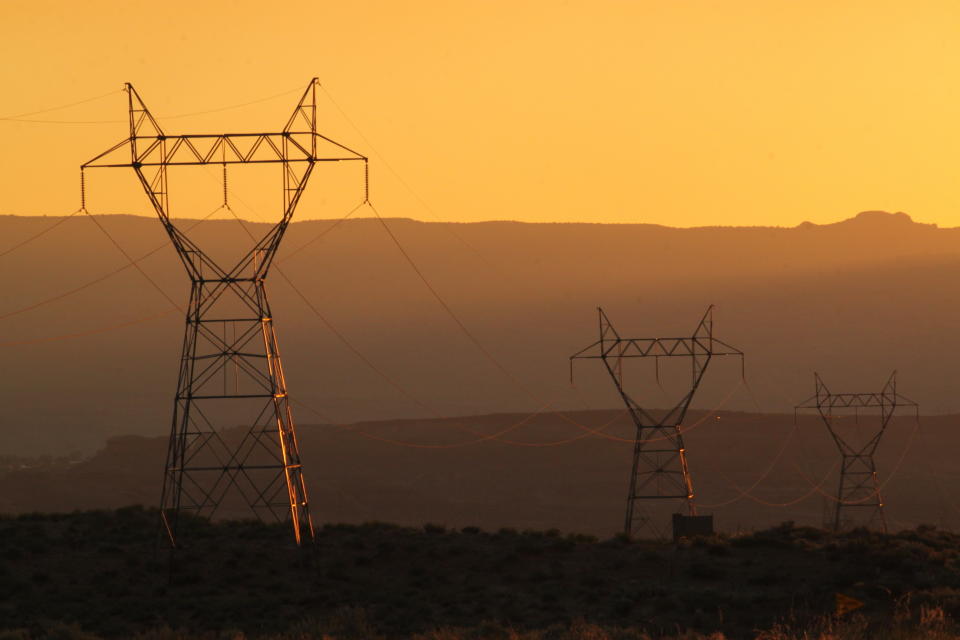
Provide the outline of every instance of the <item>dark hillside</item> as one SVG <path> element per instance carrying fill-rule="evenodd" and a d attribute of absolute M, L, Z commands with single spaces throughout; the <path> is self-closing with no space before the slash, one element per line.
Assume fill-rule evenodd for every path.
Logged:
<path fill-rule="evenodd" d="M 319 522 L 356 524 L 378 519 L 415 527 L 430 522 L 456 527 L 551 529 L 610 537 L 621 530 L 632 445 L 623 439 L 634 437 L 622 411 L 583 411 L 536 416 L 501 414 L 429 420 L 395 420 L 336 426 L 301 424 L 299 437 L 314 518 Z M 771 526 L 786 520 L 819 527 L 833 511 L 839 456 L 822 423 L 805 415 L 794 426 L 793 415 L 724 412 L 692 412 L 684 436 L 700 512 L 714 515 L 717 530 L 732 533 Z M 0 475 L 0 513 L 116 508 L 128 504 L 157 505 L 167 444 L 165 437 L 124 436 L 111 439 L 105 448 L 87 460 L 37 461 Z M 960 529 L 960 511 L 949 490 L 960 481 L 952 447 L 941 445 L 954 439 L 958 416 L 924 416 L 918 428 L 908 415 L 893 420 L 876 456 L 887 518 L 893 531 L 929 523 L 944 529 Z M 650 513 L 662 529 L 679 504 L 673 501 Z M 853 437 L 867 427 L 865 420 L 845 427 Z M 248 511 L 227 511 L 224 516 L 248 517 Z"/>
<path fill-rule="evenodd" d="M 174 581 L 168 585 L 167 554 L 154 555 L 156 512 L 127 508 L 116 511 L 80 512 L 67 515 L 30 515 L 0 519 L 3 561 L 0 565 L 0 627 L 33 629 L 42 621 L 67 623 L 110 638 L 130 637 L 163 626 L 186 631 L 262 635 L 311 629 L 318 634 L 349 611 L 355 627 L 324 637 L 369 638 L 381 633 L 393 639 L 442 627 L 487 628 L 486 638 L 510 636 L 491 633 L 499 624 L 519 630 L 557 628 L 575 621 L 672 635 L 681 630 L 725 633 L 727 638 L 747 638 L 783 619 L 802 625 L 832 611 L 836 591 L 864 601 L 863 619 L 877 631 L 893 622 L 896 613 L 939 605 L 949 615 L 960 615 L 960 537 L 928 528 L 887 536 L 860 531 L 838 537 L 788 524 L 746 536 L 686 541 L 678 545 L 634 543 L 539 531 L 448 530 L 435 524 L 415 529 L 382 524 L 324 526 L 311 561 L 291 547 L 286 528 L 243 522 L 188 522 L 183 535 L 190 543 L 177 555 Z"/>

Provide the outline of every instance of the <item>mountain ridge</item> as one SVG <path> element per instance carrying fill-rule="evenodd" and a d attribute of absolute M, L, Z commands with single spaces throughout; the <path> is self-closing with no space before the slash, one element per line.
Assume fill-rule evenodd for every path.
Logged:
<path fill-rule="evenodd" d="M 908 214 L 901 211 L 889 212 L 882 210 L 864 210 L 851 217 L 831 222 L 816 223 L 809 221 L 803 221 L 793 226 L 781 225 L 730 225 L 714 224 L 681 227 L 640 221 L 632 222 L 549 221 L 531 221 L 507 219 L 493 219 L 470 221 L 438 220 L 429 220 L 406 216 L 381 216 L 388 221 L 404 221 L 416 223 L 463 226 L 496 224 L 539 225 L 543 226 L 556 225 L 608 226 L 615 227 L 645 227 L 678 230 L 721 229 L 778 229 L 787 230 L 832 227 L 839 225 L 860 224 L 908 224 L 946 231 L 960 229 L 960 226 L 952 227 L 942 227 L 935 223 L 927 223 L 916 221 Z M 0 218 L 42 219 L 61 218 L 69 216 L 54 214 L 21 214 L 1 213 Z M 155 220 L 156 216 L 152 214 L 108 213 L 96 213 L 97 216 L 142 218 Z M 291 224 L 314 222 L 337 222 L 343 218 L 305 218 L 296 216 Z M 348 220 L 377 220 L 376 216 L 351 216 Z M 243 222 L 251 224 L 268 224 L 264 221 L 240 217 Z M 177 221 L 190 222 L 200 222 L 201 218 L 177 217 Z M 235 222 L 234 218 L 224 218 L 219 220 Z"/>
<path fill-rule="evenodd" d="M 586 370 L 570 389 L 567 356 L 596 339 L 596 306 L 603 306 L 623 336 L 677 335 L 692 330 L 708 305 L 715 304 L 716 336 L 747 352 L 747 371 L 762 409 L 786 410 L 810 394 L 814 369 L 823 372 L 831 389 L 879 387 L 892 369 L 900 370 L 904 393 L 920 402 L 925 413 L 960 412 L 954 387 L 952 354 L 960 351 L 960 297 L 948 284 L 960 278 L 960 247 L 955 231 L 914 223 L 897 214 L 867 214 L 857 222 L 804 229 L 746 228 L 673 229 L 664 227 L 522 223 L 470 223 L 460 226 L 392 219 L 386 224 L 433 290 L 427 288 L 377 219 L 295 222 L 278 254 L 279 266 L 314 307 L 310 308 L 282 278 L 271 276 L 268 286 L 291 396 L 340 421 L 531 411 L 549 402 L 559 409 L 615 406 L 619 401 L 600 371 Z M 5 275 L 0 302 L 0 361 L 8 372 L 0 392 L 0 451 L 16 454 L 90 452 L 112 435 L 167 432 L 184 321 L 169 300 L 185 304 L 190 284 L 160 224 L 148 217 L 97 216 L 110 239 L 92 222 L 76 216 L 0 259 Z M 228 257 L 251 240 L 234 220 L 198 224 L 189 234 L 205 250 Z M 717 358 L 695 400 L 697 406 L 716 406 L 739 379 L 739 369 Z M 12 247 L 48 227 L 50 220 L 0 217 L 0 235 Z M 646 369 L 635 378 L 641 400 L 660 401 Z M 150 254 L 137 265 L 170 298 L 165 300 L 113 244 L 113 239 L 134 258 Z M 755 407 L 745 392 L 737 392 L 728 408 Z M 383 379 L 397 380 L 402 393 Z"/>

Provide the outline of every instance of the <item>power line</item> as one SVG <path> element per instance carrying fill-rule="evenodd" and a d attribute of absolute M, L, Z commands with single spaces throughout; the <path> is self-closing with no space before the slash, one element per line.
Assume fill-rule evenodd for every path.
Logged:
<path fill-rule="evenodd" d="M 0 120 L 18 120 L 33 115 L 37 115 L 68 108 L 91 102 L 123 92 L 120 88 L 119 90 L 114 90 L 104 94 L 65 104 L 53 107 L 43 109 L 4 116 L 0 117 Z"/>
<path fill-rule="evenodd" d="M 308 306 L 344 344 L 371 368 L 402 394 L 438 418 L 446 418 L 437 411 L 411 394 L 394 379 L 377 367 L 348 341 L 330 322 L 278 266 L 278 271 L 296 293 Z M 128 260 L 127 264 L 109 273 L 72 290 L 0 317 L 1 318 L 31 309 L 75 293 L 104 280 L 131 267 L 136 267 L 139 262 L 167 246 L 169 241 L 134 260 L 112 235 L 90 214 L 92 218 L 99 228 Z M 166 311 L 123 323 L 104 326 L 87 331 L 64 334 L 40 338 L 0 343 L 0 347 L 54 341 L 82 337 L 144 322 L 166 315 L 180 307 L 173 306 Z M 635 443 L 634 439 L 618 437 L 604 432 L 607 424 L 596 429 L 583 425 L 577 425 L 585 431 L 578 436 L 548 442 L 536 443 L 495 438 L 502 443 L 524 447 L 553 446 L 568 444 L 586 437 L 595 436 L 618 442 Z M 293 252 L 297 253 L 330 232 L 347 219 L 364 204 L 360 203 L 331 226 Z M 222 209 L 229 211 L 251 238 L 256 239 L 242 221 L 229 206 L 220 205 L 189 228 L 190 230 Z M 491 439 L 488 435 L 482 434 L 460 423 L 458 426 L 481 437 L 471 442 L 481 442 Z M 551 401 L 526 418 L 522 423 L 541 413 L 555 402 Z M 683 429 L 684 434 L 704 423 L 705 418 L 701 419 Z M 143 270 L 138 268 L 151 284 L 170 300 L 163 291 Z M 737 389 L 733 388 L 714 411 L 725 405 Z M 322 415 L 313 408 L 306 407 L 318 415 Z M 516 425 L 505 430 L 512 431 Z"/>
<path fill-rule="evenodd" d="M 721 508 L 737 502 L 745 497 L 767 478 L 775 468 L 786 451 L 791 440 L 798 430 L 798 426 L 794 425 L 793 429 L 789 432 L 782 445 L 768 467 L 746 490 L 742 490 L 739 486 L 731 483 L 741 495 L 734 498 L 723 502 L 710 504 L 697 503 L 699 507 L 706 508 Z"/>
<path fill-rule="evenodd" d="M 62 120 L 40 119 L 30 119 L 6 118 L 4 121 L 33 124 L 56 124 L 81 125 L 115 124 L 125 122 L 120 120 Z"/>
<path fill-rule="evenodd" d="M 5 256 L 38 239 L 58 227 L 65 222 L 83 211 L 83 209 L 79 209 L 66 216 L 62 216 L 57 220 L 40 231 L 20 242 L 1 252 L 0 253 L 0 258 Z"/>
<path fill-rule="evenodd" d="M 743 492 L 728 476 L 726 479 L 729 484 L 734 487 L 737 491 L 741 491 L 744 497 L 752 501 L 765 506 L 782 508 L 792 506 L 801 502 L 818 492 L 822 492 L 821 488 L 839 465 L 837 461 L 815 486 L 810 479 L 806 477 L 798 467 L 794 465 L 795 470 L 807 481 L 811 484 L 812 488 L 807 492 L 796 498 L 785 502 L 777 502 L 767 501 L 757 497 L 747 492 Z"/>
<path fill-rule="evenodd" d="M 596 434 L 589 432 L 570 438 L 547 442 L 529 442 L 505 439 L 503 436 L 523 426 L 536 416 L 542 414 L 546 408 L 545 406 L 526 416 L 521 420 L 495 433 L 481 435 L 473 430 L 469 431 L 481 436 L 472 440 L 456 443 L 434 444 L 414 443 L 382 437 L 359 429 L 349 429 L 349 425 L 332 424 L 346 428 L 366 438 L 395 445 L 415 448 L 430 449 L 450 449 L 473 445 L 489 441 L 496 441 L 502 444 L 523 447 L 542 447 L 557 446 L 571 443 Z M 168 315 L 178 308 L 172 307 L 164 311 L 137 319 L 91 330 L 37 339 L 3 342 L 0 346 L 8 346 L 40 343 L 86 336 L 121 328 L 144 322 Z M 772 471 L 773 464 L 770 469 L 765 473 L 745 491 L 734 485 L 742 495 L 732 500 L 717 504 L 701 505 L 705 508 L 715 508 L 725 506 L 746 497 L 759 500 L 748 494 Z M 333 225 L 294 252 L 294 254 L 305 248 L 327 233 L 333 230 L 339 224 L 348 218 L 361 207 L 362 203 L 355 207 Z M 709 417 L 723 406 L 737 389 L 733 389 L 722 402 L 720 406 L 707 413 L 696 422 L 686 427 L 683 432 L 687 433 L 705 422 Z M 128 260 L 128 264 L 122 268 L 125 269 L 134 266 L 136 262 L 152 254 L 151 252 L 134 261 L 130 256 L 108 232 L 98 223 L 98 228 L 106 234 Z M 292 282 L 286 274 L 281 274 L 295 290 L 309 305 L 309 301 L 303 294 Z M 232 209 L 226 207 L 251 238 L 254 237 Z M 622 412 L 600 427 L 595 431 L 602 431 L 624 414 Z M 296 403 L 317 415 L 323 416 L 320 412 L 302 402 Z M 634 439 L 618 438 L 609 434 L 603 434 L 612 439 L 624 442 L 634 442 Z M 223 207 L 219 207 L 203 218 L 206 219 Z M 57 226 L 69 217 L 64 217 L 53 226 Z M 776 457 L 774 463 L 781 457 L 784 447 Z M 147 276 L 148 281 L 156 287 L 156 282 Z M 461 422 L 458 426 L 464 427 Z M 141 274 L 146 275 L 141 269 Z"/>
<path fill-rule="evenodd" d="M 167 316 L 178 310 L 175 306 L 163 311 L 136 319 L 83 331 L 33 339 L 27 339 L 12 341 L 0 342 L 0 347 L 7 347 L 25 345 L 29 345 L 73 339 L 112 331 L 147 322 L 163 317 Z"/>
<path fill-rule="evenodd" d="M 105 228 L 93 214 L 86 212 L 87 215 L 126 259 L 130 266 L 134 267 L 166 300 L 179 310 L 183 311 L 182 307 L 167 294 L 151 276 L 138 264 L 140 260 L 134 260 L 130 255 L 110 233 Z"/>
<path fill-rule="evenodd" d="M 320 87 L 331 103 L 339 112 L 347 123 L 353 128 L 371 151 L 383 164 L 388 170 L 415 199 L 425 211 L 431 214 L 437 221 L 442 223 L 440 216 L 413 188 L 378 150 L 335 99 L 327 88 L 322 83 Z M 498 274 L 503 275 L 502 271 L 470 243 L 446 224 L 442 224 L 442 228 L 472 252 L 489 268 Z"/>
<path fill-rule="evenodd" d="M 539 404 L 544 404 L 543 400 L 537 397 L 492 354 L 467 327 L 434 287 L 407 251 L 379 212 L 367 197 L 361 205 L 365 204 L 370 208 L 402 255 L 421 281 L 449 316 L 464 334 L 484 356 L 490 362 L 518 388 L 525 394 Z M 402 180 L 370 143 L 369 141 L 339 105 L 326 88 L 320 85 L 321 89 L 360 136 L 384 162 L 398 178 Z M 557 413 L 567 422 L 592 433 L 595 431 L 561 413 Z M 328 328 L 333 327 L 314 307 L 314 311 L 327 324 Z M 352 352 L 359 353 L 355 348 L 351 347 Z M 343 336 L 338 331 L 339 336 L 343 342 Z M 476 251 L 472 246 L 468 245 L 472 250 Z M 363 359 L 370 364 L 368 358 Z M 292 285 L 288 278 L 284 277 Z M 352 215 L 352 210 L 348 215 Z M 301 292 L 301 297 L 305 299 Z"/>
<path fill-rule="evenodd" d="M 303 87 L 295 87 L 284 91 L 249 101 L 211 109 L 172 115 L 157 115 L 158 120 L 170 120 L 221 112 L 250 106 L 293 94 L 301 91 Z"/>
<path fill-rule="evenodd" d="M 542 407 L 536 411 L 492 434 L 485 434 L 469 428 L 455 418 L 440 416 L 436 417 L 442 421 L 451 422 L 454 426 L 480 436 L 474 439 L 455 443 L 443 443 L 433 444 L 412 442 L 388 438 L 376 435 L 358 428 L 355 424 L 347 424 L 331 421 L 320 412 L 308 404 L 298 400 L 296 404 L 324 419 L 331 425 L 372 440 L 400 446 L 425 449 L 454 449 L 490 441 L 501 444 L 523 448 L 543 448 L 567 445 L 591 437 L 595 437 L 628 413 L 620 410 L 610 419 L 603 423 L 592 432 L 585 432 L 573 437 L 543 442 L 522 441 L 503 438 L 506 434 L 516 430 L 537 416 L 545 414 L 547 406 Z M 686 433 L 707 422 L 722 407 L 717 405 L 683 431 Z M 611 437 L 614 441 L 633 442 L 633 440 Z"/>
<path fill-rule="evenodd" d="M 440 413 L 414 396 L 394 379 L 377 366 L 348 340 L 310 300 L 299 287 L 295 285 L 290 277 L 277 265 L 276 269 L 279 274 L 308 307 L 334 335 L 343 344 L 370 369 L 396 390 L 422 408 L 439 418 L 444 418 Z M 397 245 L 424 282 L 445 305 L 422 274 L 396 239 L 391 233 Z M 241 226 L 248 236 L 255 241 L 255 237 L 249 229 L 231 207 L 227 206 L 226 208 Z M 362 203 L 353 209 L 336 224 L 343 221 L 364 205 L 368 205 L 382 222 L 384 221 L 366 198 Z M 506 429 L 504 433 L 508 432 L 531 417 L 537 415 L 552 403 L 544 403 L 543 407 L 535 412 L 513 427 Z M 470 429 L 465 429 L 481 437 L 469 443 L 476 443 L 488 440 L 489 438 Z M 239 201 L 258 217 L 261 217 L 255 210 L 242 200 L 238 198 Z M 450 448 L 446 445 L 422 445 L 422 448 Z M 309 244 L 337 226 L 333 226 L 306 244 Z M 321 415 L 319 412 L 307 406 L 308 410 Z M 397 440 L 396 444 L 404 444 Z M 298 404 L 304 404 L 301 400 Z M 307 246 L 303 245 L 301 249 Z M 405 443 L 414 446 L 410 443 Z"/>
<path fill-rule="evenodd" d="M 392 230 L 385 219 L 369 200 L 367 204 L 410 267 L 441 307 L 460 330 L 485 358 L 521 391 L 540 405 L 544 401 L 532 392 L 491 353 L 469 329 L 431 283 Z M 556 412 L 561 419 L 579 428 L 604 438 L 637 444 L 638 440 L 618 438 L 597 431 L 571 418 L 562 412 Z"/>
<path fill-rule="evenodd" d="M 124 92 L 126 90 L 117 90 L 100 96 L 47 109 L 4 117 L 0 117 L 0 121 L 5 121 L 40 124 L 115 124 L 129 122 L 121 119 L 83 120 L 44 119 L 26 118 L 26 116 L 36 115 L 75 106 Z M 160 120 L 171 120 L 221 112 L 245 107 L 265 102 L 297 92 L 301 88 L 293 88 L 282 92 L 246 102 L 238 103 L 206 110 L 162 116 L 156 116 Z"/>
<path fill-rule="evenodd" d="M 429 281 L 386 222 L 374 205 L 368 200 L 367 204 L 410 267 L 446 313 L 462 332 L 484 356 L 491 363 L 518 386 L 528 395 L 532 395 L 523 386 L 521 382 L 496 359 L 473 334 Z"/>
<path fill-rule="evenodd" d="M 518 429 L 542 413 L 546 408 L 546 406 L 526 416 L 522 419 L 496 432 L 479 436 L 472 440 L 454 443 L 433 444 L 408 442 L 375 435 L 359 429 L 350 430 L 368 439 L 408 448 L 423 449 L 452 449 L 470 446 L 490 441 L 495 441 L 506 444 L 517 444 L 502 440 L 501 436 Z M 309 410 L 314 411 L 311 407 L 298 403 Z M 548 446 L 546 445 L 528 444 L 527 446 Z"/>
<path fill-rule="evenodd" d="M 114 270 L 78 286 L 55 295 L 5 313 L 0 316 L 0 320 L 2 320 L 34 310 L 60 300 L 67 298 L 104 281 L 134 266 L 128 263 Z M 142 260 L 167 246 L 164 245 L 143 255 L 139 260 Z"/>
<path fill-rule="evenodd" d="M 414 396 L 395 380 L 378 367 L 348 340 L 319 310 L 280 267 L 275 266 L 280 275 L 308 307 L 343 344 L 373 371 L 404 396 L 436 416 L 442 418 L 440 413 Z M 478 439 L 461 444 L 447 445 L 415 445 L 398 441 L 390 441 L 398 444 L 408 444 L 422 448 L 452 448 L 494 439 L 502 443 L 520 446 L 556 446 L 570 443 L 589 436 L 595 436 L 626 443 L 637 443 L 635 439 L 622 438 L 603 433 L 608 424 L 598 429 L 574 423 L 585 432 L 579 436 L 546 443 L 528 443 L 520 441 L 510 441 L 477 433 L 471 429 L 464 427 L 467 431 L 480 435 Z M 423 282 L 478 347 L 485 351 L 482 345 L 472 335 L 431 285 L 370 202 L 365 200 L 337 222 L 337 223 L 306 244 L 311 243 L 337 226 L 366 203 L 374 212 L 410 265 L 420 277 Z M 531 418 L 541 413 L 554 402 L 549 401 L 516 425 L 507 428 L 503 433 L 511 431 Z M 227 209 L 251 239 L 255 241 L 255 237 L 235 211 L 227 205 Z M 689 432 L 704 422 L 707 414 L 703 418 L 681 431 L 684 433 Z M 734 387 L 721 402 L 722 407 L 738 389 Z M 240 198 L 240 202 L 256 215 L 261 216 Z M 322 416 L 322 414 L 311 407 L 304 405 L 308 410 Z M 645 442 L 654 442 L 665 438 L 647 438 Z M 501 367 L 504 372 L 510 375 L 505 369 Z M 370 436 L 375 439 L 386 439 Z"/>
<path fill-rule="evenodd" d="M 402 395 L 412 401 L 418 406 L 438 417 L 443 417 L 440 413 L 411 394 L 398 382 L 377 366 L 350 341 L 346 337 L 312 302 L 304 293 L 277 264 L 275 268 L 280 276 L 323 324 L 343 345 L 371 370 Z M 296 253 L 313 243 L 337 227 L 361 207 L 369 202 L 365 199 L 334 224 L 294 251 Z M 248 236 L 255 241 L 255 237 L 243 221 L 229 205 L 225 203 L 224 207 L 234 218 Z M 236 199 L 258 218 L 263 218 L 256 210 L 231 190 L 227 188 L 224 182 L 226 192 Z M 297 405 L 302 405 L 313 413 L 323 416 L 317 410 L 305 405 L 302 401 L 296 401 Z"/>
<path fill-rule="evenodd" d="M 361 202 L 354 207 L 345 215 L 338 219 L 331 225 L 300 246 L 284 256 L 282 259 L 278 259 L 278 263 L 286 262 L 312 245 L 334 230 L 352 216 L 353 214 L 364 206 L 365 202 Z"/>
<path fill-rule="evenodd" d="M 0 320 L 22 314 L 74 295 L 106 280 L 136 265 L 128 263 L 78 286 L 55 295 L 16 309 L 0 314 Z M 170 240 L 136 258 L 132 263 L 139 263 L 170 245 Z M 194 228 L 211 217 L 223 207 L 219 206 L 189 227 L 188 230 Z M 74 215 L 84 210 L 78 210 Z"/>
<path fill-rule="evenodd" d="M 280 275 L 308 307 L 334 335 L 343 344 L 370 369 L 396 390 L 422 408 L 439 418 L 444 417 L 437 411 L 414 396 L 394 379 L 377 366 L 348 340 L 310 300 L 300 288 L 296 286 L 287 274 L 277 264 L 275 268 Z M 297 251 L 304 248 L 335 228 L 365 204 L 370 206 L 370 202 L 366 199 L 349 212 L 335 224 L 301 247 Z M 255 237 L 242 220 L 229 205 L 224 206 L 242 227 L 245 232 L 252 240 L 256 241 Z M 489 438 L 465 426 L 458 425 L 468 431 L 482 437 L 474 442 L 480 442 Z M 236 198 L 257 217 L 261 217 L 255 209 L 241 199 Z M 302 405 L 318 415 L 322 414 L 298 400 L 297 404 Z M 551 403 L 545 403 L 543 408 L 530 416 L 536 415 Z M 427 445 L 423 448 L 445 448 L 440 445 L 436 447 Z M 513 429 L 509 427 L 505 432 Z"/>

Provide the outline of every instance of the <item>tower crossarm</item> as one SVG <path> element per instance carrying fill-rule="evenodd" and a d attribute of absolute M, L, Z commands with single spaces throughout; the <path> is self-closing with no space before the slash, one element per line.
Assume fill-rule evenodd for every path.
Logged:
<path fill-rule="evenodd" d="M 252 164 L 265 163 L 367 161 L 366 157 L 318 133 L 309 131 L 285 131 L 281 132 L 255 133 L 202 134 L 135 136 L 126 139 L 83 164 L 81 168 L 100 168 L 203 165 L 212 164 Z M 338 154 L 320 154 L 315 151 L 317 142 L 326 142 L 342 152 Z"/>
<path fill-rule="evenodd" d="M 136 90 L 129 82 L 125 86 L 128 96 L 129 136 L 82 165 L 82 169 L 108 167 L 160 167 L 217 164 L 298 163 L 334 162 L 355 160 L 366 161 L 366 157 L 350 148 L 325 136 L 317 131 L 316 87 L 320 84 L 314 77 L 281 132 L 169 135 L 165 133 Z"/>
<path fill-rule="evenodd" d="M 685 337 L 674 337 L 670 338 L 620 338 L 599 340 L 571 356 L 571 359 L 601 359 L 609 357 L 624 358 L 665 357 L 690 357 L 696 355 L 705 355 L 718 356 L 733 355 L 743 357 L 743 352 L 715 338 Z"/>
<path fill-rule="evenodd" d="M 906 406 L 918 407 L 916 402 L 900 394 L 878 393 L 844 393 L 821 395 L 818 403 L 817 396 L 813 396 L 795 408 L 799 409 L 826 409 L 849 408 L 880 408 Z"/>
<path fill-rule="evenodd" d="M 81 185 L 84 170 L 96 168 L 132 168 L 165 228 L 192 280 L 199 282 L 213 280 L 228 284 L 244 280 L 253 281 L 266 277 L 277 249 L 316 164 L 352 161 L 363 161 L 366 176 L 367 157 L 317 131 L 317 78 L 312 78 L 284 127 L 273 132 L 169 135 L 165 132 L 132 85 L 127 83 L 129 131 L 128 137 L 81 165 Z M 221 265 L 201 250 L 173 220 L 169 195 L 168 168 L 174 167 L 213 165 L 223 165 L 223 203 L 228 206 L 227 165 L 270 164 L 280 170 L 283 183 L 282 211 L 278 220 L 236 265 Z"/>
<path fill-rule="evenodd" d="M 609 357 L 618 361 L 623 358 L 643 358 L 684 357 L 693 358 L 695 375 L 701 373 L 699 363 L 705 366 L 713 356 L 739 356 L 742 364 L 744 355 L 742 351 L 714 337 L 713 332 L 712 305 L 710 305 L 691 336 L 656 338 L 622 338 L 618 333 L 602 308 L 598 308 L 599 318 L 599 339 L 570 356 L 571 379 L 574 361 L 578 359 L 600 359 L 606 361 Z"/>

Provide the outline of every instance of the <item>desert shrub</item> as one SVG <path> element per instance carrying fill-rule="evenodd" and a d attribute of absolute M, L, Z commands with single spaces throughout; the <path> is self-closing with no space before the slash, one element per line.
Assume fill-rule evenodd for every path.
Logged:
<path fill-rule="evenodd" d="M 32 640 L 101 640 L 101 636 L 87 633 L 77 624 L 67 624 L 60 622 L 46 624 L 41 628 L 31 634 Z"/>
<path fill-rule="evenodd" d="M 598 542 L 598 538 L 596 536 L 583 534 L 568 534 L 566 537 L 567 540 L 578 544 L 594 544 Z"/>
<path fill-rule="evenodd" d="M 726 573 L 723 568 L 714 563 L 698 562 L 693 562 L 688 569 L 688 573 L 693 579 L 708 580 L 718 580 L 723 578 Z"/>
<path fill-rule="evenodd" d="M 379 632 L 370 622 L 364 609 L 357 607 L 343 607 L 323 617 L 303 620 L 293 625 L 286 634 L 293 638 L 313 638 L 322 639 L 329 638 L 339 640 L 382 640 L 383 636 Z"/>
<path fill-rule="evenodd" d="M 731 552 L 731 547 L 729 539 L 716 537 L 709 540 L 706 546 L 708 554 L 715 556 L 728 556 Z"/>

